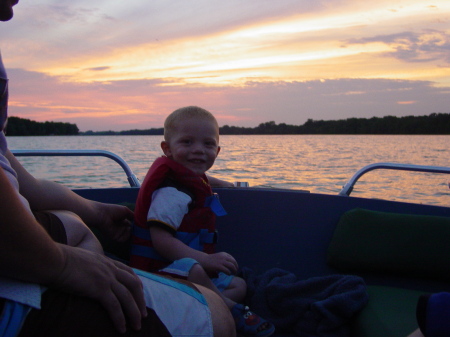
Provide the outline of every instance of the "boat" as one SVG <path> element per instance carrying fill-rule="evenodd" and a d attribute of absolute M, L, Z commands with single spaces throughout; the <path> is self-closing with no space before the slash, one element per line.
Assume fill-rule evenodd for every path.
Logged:
<path fill-rule="evenodd" d="M 234 256 L 241 266 L 254 277 L 266 274 L 269 270 L 295 275 L 296 280 L 321 280 L 333 275 L 358 277 L 363 280 L 368 298 L 361 309 L 346 321 L 350 335 L 358 337 L 406 336 L 418 327 L 415 313 L 418 298 L 423 294 L 450 291 L 450 207 L 356 197 L 351 196 L 352 187 L 363 174 L 376 169 L 388 169 L 450 174 L 450 168 L 386 163 L 375 163 L 359 170 L 337 195 L 312 193 L 305 191 L 244 187 L 214 189 L 228 214 L 216 220 L 219 233 L 218 251 L 226 251 Z M 106 156 L 118 162 L 123 168 L 131 187 L 117 188 L 73 189 L 77 193 L 86 198 L 103 202 L 133 205 L 137 196 L 140 183 L 126 163 L 118 156 L 107 151 L 85 150 L 68 151 L 64 150 L 40 151 L 14 150 L 16 156 L 54 155 L 61 156 Z M 126 261 L 129 249 L 127 244 L 115 244 L 101 238 L 106 250 L 115 257 Z M 293 331 L 277 329 L 275 336 L 299 336 Z M 334 336 L 328 332 L 321 336 Z"/>

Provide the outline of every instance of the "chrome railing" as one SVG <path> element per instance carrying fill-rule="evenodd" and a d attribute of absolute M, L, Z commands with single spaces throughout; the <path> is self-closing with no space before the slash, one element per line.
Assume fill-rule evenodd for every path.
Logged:
<path fill-rule="evenodd" d="M 359 178 L 366 173 L 373 170 L 378 169 L 384 169 L 399 170 L 421 172 L 450 174 L 450 167 L 428 166 L 408 164 L 388 163 L 375 163 L 366 166 L 356 172 L 350 180 L 345 184 L 343 188 L 339 193 L 339 195 L 344 196 L 349 196 L 353 189 L 353 187 Z"/>
<path fill-rule="evenodd" d="M 115 161 L 121 166 L 125 173 L 128 181 L 131 187 L 140 187 L 140 183 L 138 179 L 127 164 L 124 159 L 114 153 L 108 151 L 102 150 L 24 150 L 18 149 L 20 150 L 10 150 L 16 156 L 101 156 L 106 157 Z"/>

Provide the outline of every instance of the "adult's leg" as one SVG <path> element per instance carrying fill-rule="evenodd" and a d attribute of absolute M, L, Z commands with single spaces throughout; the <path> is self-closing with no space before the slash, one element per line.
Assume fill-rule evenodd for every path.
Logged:
<path fill-rule="evenodd" d="M 187 335 L 204 336 L 235 336 L 235 323 L 228 308 L 220 297 L 212 291 L 196 284 L 184 280 L 180 280 L 135 270 L 142 280 L 144 287 L 144 291 L 147 307 L 153 308 L 172 335 L 187 336 Z"/>
<path fill-rule="evenodd" d="M 134 331 L 129 328 L 125 334 L 119 333 L 114 327 L 112 322 L 105 309 L 97 302 L 91 299 L 50 289 L 43 294 L 40 310 L 32 309 L 28 315 L 20 332 L 18 337 L 38 337 L 42 336 L 51 337 L 58 337 L 62 336 L 69 337 L 103 337 L 126 336 L 147 337 L 149 336 L 162 337 L 171 336 L 161 321 L 152 309 L 148 309 L 148 315 L 142 322 L 142 329 L 139 331 Z"/>
<path fill-rule="evenodd" d="M 186 281 L 176 281 L 151 274 L 154 280 L 144 279 L 146 291 L 150 298 L 149 302 L 156 301 L 155 310 L 148 309 L 149 315 L 143 322 L 141 331 L 137 332 L 130 330 L 124 335 L 119 334 L 114 328 L 105 310 L 95 301 L 52 290 L 47 290 L 43 297 L 41 310 L 32 310 L 29 315 L 19 336 L 23 337 L 42 336 L 90 336 L 166 336 L 166 328 L 159 318 L 155 311 L 160 315 L 164 315 L 164 307 L 171 311 L 175 308 L 181 310 L 182 315 L 185 319 L 184 323 L 193 322 L 197 323 L 204 320 L 206 326 L 209 320 L 212 327 L 210 333 L 204 336 L 235 336 L 235 324 L 229 310 L 220 297 L 210 290 Z M 66 239 L 65 229 L 59 218 L 52 213 L 42 212 L 44 214 L 35 214 L 36 218 L 56 242 L 65 243 Z M 200 292 L 206 302 L 205 306 L 194 296 L 184 296 L 190 289 L 195 293 Z M 180 305 L 179 299 L 183 297 L 187 301 L 184 305 Z M 181 324 L 187 326 L 184 335 L 189 335 L 189 324 Z M 176 287 L 183 288 L 182 292 Z"/>
<path fill-rule="evenodd" d="M 185 258 L 173 262 L 173 263 L 161 271 L 166 275 L 171 275 L 165 278 L 171 280 L 172 280 L 189 287 L 197 292 L 200 292 L 203 296 L 209 309 L 209 314 L 211 317 L 212 329 L 215 336 L 235 336 L 235 324 L 230 311 L 225 301 L 230 301 L 223 297 L 219 290 L 215 287 L 210 278 L 205 272 L 203 268 L 193 259 Z M 191 301 L 188 301 L 188 305 L 191 305 Z M 185 278 L 187 275 L 188 281 Z M 197 308 L 193 310 L 200 310 Z"/>
<path fill-rule="evenodd" d="M 66 231 L 62 222 L 57 216 L 52 213 L 48 212 L 32 212 L 37 221 L 46 231 L 55 242 L 67 245 L 67 236 Z"/>
<path fill-rule="evenodd" d="M 206 299 L 209 308 L 211 312 L 212 321 L 214 334 L 215 337 L 231 337 L 236 335 L 235 323 L 229 310 L 222 298 L 221 298 L 215 293 L 211 290 L 204 287 L 200 285 L 196 285 L 196 286 Z"/>
<path fill-rule="evenodd" d="M 410 337 L 424 337 L 424 336 L 421 331 L 422 330 L 418 329 L 416 330 L 409 335 L 407 336 Z"/>
<path fill-rule="evenodd" d="M 42 336 L 51 337 L 76 337 L 80 336 L 89 337 L 117 336 L 150 337 L 154 336 L 161 337 L 171 336 L 168 330 L 153 309 L 147 309 L 148 315 L 142 322 L 142 329 L 138 331 L 128 329 L 125 334 L 119 333 L 114 327 L 106 311 L 100 304 L 93 300 L 71 294 L 64 293 L 56 290 L 48 290 L 43 294 L 41 310 L 32 309 L 27 318 L 18 337 L 38 337 Z M 212 324 L 215 337 L 232 337 L 236 335 L 234 322 L 228 309 L 223 302 L 214 292 L 201 286 L 196 285 L 193 289 L 197 288 L 206 300 L 211 316 Z M 189 335 L 189 322 L 195 323 L 207 319 L 207 317 L 198 317 L 195 309 L 189 317 L 190 311 L 186 310 L 185 316 L 186 320 L 184 336 Z M 165 299 L 174 307 L 180 306 L 176 297 L 172 301 Z M 154 292 L 159 291 L 155 287 Z"/>
<path fill-rule="evenodd" d="M 189 280 L 195 283 L 197 282 L 213 292 L 219 297 L 231 313 L 233 318 L 232 322 L 235 324 L 235 329 L 242 333 L 247 334 L 251 331 L 255 334 L 263 331 L 272 334 L 274 328 L 272 324 L 256 315 L 256 314 L 250 311 L 248 307 L 238 304 L 234 300 L 245 296 L 246 289 L 246 285 L 243 279 L 233 277 L 232 281 L 225 290 L 229 289 L 228 295 L 229 294 L 233 295 L 234 299 L 227 297 L 225 291 L 221 292 L 208 276 L 202 267 L 198 263 L 191 268 L 188 279 Z M 258 321 L 258 325 L 254 323 Z M 233 280 L 236 282 L 233 284 Z"/>
<path fill-rule="evenodd" d="M 90 251 L 99 253 L 103 253 L 103 249 L 100 243 L 96 237 L 88 227 L 84 223 L 80 217 L 74 213 L 69 211 L 59 210 L 52 210 L 48 212 L 53 214 L 59 218 L 64 226 L 66 232 L 67 238 L 67 245 L 82 248 Z"/>

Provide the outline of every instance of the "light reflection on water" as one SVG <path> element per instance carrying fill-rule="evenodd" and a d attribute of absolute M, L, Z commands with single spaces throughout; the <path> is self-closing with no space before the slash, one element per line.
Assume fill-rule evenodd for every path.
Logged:
<path fill-rule="evenodd" d="M 252 187 L 268 187 L 306 190 L 316 193 L 337 194 L 356 171 L 366 165 L 377 162 L 407 163 L 421 165 L 450 166 L 448 151 L 450 143 L 450 136 L 419 136 L 291 135 L 281 135 L 265 136 L 255 135 L 253 136 L 221 136 L 220 142 L 222 150 L 209 174 L 230 181 L 248 181 Z M 95 149 L 106 150 L 116 153 L 126 160 L 138 178 L 142 181 L 149 166 L 153 160 L 162 154 L 159 146 L 162 136 L 61 136 L 56 137 L 7 137 L 11 149 Z M 420 173 L 386 170 L 376 170 L 364 175 L 355 186 L 352 196 L 424 203 L 449 206 L 450 202 L 449 175 Z M 114 162 L 106 158 L 80 157 L 39 157 L 20 157 L 19 159 L 30 172 L 40 177 L 57 181 L 73 188 L 98 187 L 123 187 L 128 186 L 125 175 L 120 167 Z"/>

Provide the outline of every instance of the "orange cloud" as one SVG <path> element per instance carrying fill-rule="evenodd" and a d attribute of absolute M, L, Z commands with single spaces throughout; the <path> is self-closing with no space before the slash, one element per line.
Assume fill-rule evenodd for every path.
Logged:
<path fill-rule="evenodd" d="M 413 104 L 417 103 L 417 101 L 397 101 L 397 104 L 402 105 L 406 105 Z"/>

